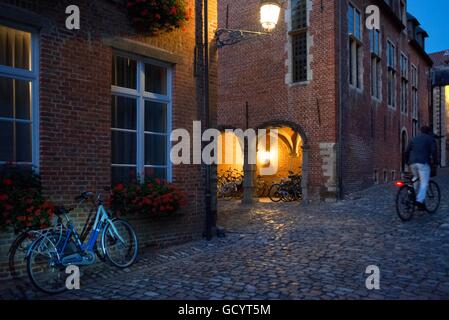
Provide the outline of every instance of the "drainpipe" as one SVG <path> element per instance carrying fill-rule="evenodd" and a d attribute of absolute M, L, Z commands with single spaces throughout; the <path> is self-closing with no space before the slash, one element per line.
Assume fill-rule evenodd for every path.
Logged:
<path fill-rule="evenodd" d="M 343 49 L 342 45 L 343 41 L 342 37 L 343 29 L 342 18 L 342 14 L 343 0 L 339 0 L 337 13 L 339 18 L 338 34 L 338 39 L 339 43 L 337 47 L 339 48 L 338 52 L 338 80 L 338 93 L 339 97 L 338 106 L 338 137 L 337 160 L 338 189 L 338 199 L 342 200 L 344 196 L 343 193 L 343 178 L 342 180 L 343 167 L 342 169 L 343 163 L 342 159 L 343 151 L 343 102 L 343 80 L 342 82 L 343 70 L 342 53 Z"/>
<path fill-rule="evenodd" d="M 210 127 L 210 97 L 209 74 L 209 47 L 208 4 L 208 0 L 203 0 L 203 16 L 204 30 L 203 34 L 204 50 L 203 54 L 204 56 L 204 119 L 204 128 L 207 129 Z M 211 182 L 211 165 L 205 165 L 205 200 L 206 222 L 205 236 L 208 241 L 212 239 L 212 231 L 214 220 L 212 209 L 212 205 Z"/>

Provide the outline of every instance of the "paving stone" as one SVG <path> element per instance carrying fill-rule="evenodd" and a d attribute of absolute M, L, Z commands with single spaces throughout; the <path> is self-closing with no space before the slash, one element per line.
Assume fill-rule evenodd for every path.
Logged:
<path fill-rule="evenodd" d="M 174 247 L 162 249 L 148 249 L 140 253 L 140 259 L 135 265 L 124 270 L 115 269 L 104 263 L 82 269 L 81 290 L 68 292 L 50 298 L 53 299 L 282 299 L 449 299 L 449 207 L 449 170 L 442 170 L 442 175 L 437 179 L 442 191 L 441 209 L 434 215 L 418 214 L 408 223 L 402 223 L 396 215 L 394 205 L 396 189 L 392 186 L 380 185 L 368 190 L 360 192 L 344 202 L 302 206 L 297 203 L 259 203 L 252 207 L 243 207 L 234 201 L 219 202 L 218 222 L 227 232 L 226 237 L 209 241 L 197 241 Z M 32 289 L 28 279 L 2 282 L 0 289 L 0 299 L 49 299 L 49 296 Z M 369 290 L 365 288 L 366 268 L 370 265 L 376 265 L 381 269 L 380 290 Z"/>

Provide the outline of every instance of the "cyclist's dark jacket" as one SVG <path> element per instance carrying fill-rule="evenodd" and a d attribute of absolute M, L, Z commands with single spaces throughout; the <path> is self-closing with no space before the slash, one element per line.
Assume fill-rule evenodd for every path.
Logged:
<path fill-rule="evenodd" d="M 415 164 L 429 164 L 430 166 L 432 160 L 435 161 L 437 160 L 437 148 L 435 139 L 433 136 L 426 134 L 421 134 L 413 139 L 410 143 L 406 151 L 406 160 L 408 165 Z"/>

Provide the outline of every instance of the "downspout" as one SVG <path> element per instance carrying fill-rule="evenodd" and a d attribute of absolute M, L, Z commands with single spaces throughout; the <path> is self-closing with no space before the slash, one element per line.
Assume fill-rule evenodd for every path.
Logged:
<path fill-rule="evenodd" d="M 343 102 L 343 83 L 342 79 L 343 73 L 342 53 L 343 49 L 342 45 L 343 41 L 342 36 L 343 31 L 342 24 L 342 12 L 343 0 L 339 0 L 337 13 L 339 18 L 338 35 L 338 39 L 339 43 L 337 48 L 339 48 L 338 52 L 338 73 L 337 77 L 338 85 L 338 137 L 337 160 L 338 189 L 337 196 L 339 200 L 342 200 L 344 196 L 343 193 L 343 178 L 342 180 L 343 167 L 342 169 L 343 163 L 342 159 L 343 151 Z"/>
<path fill-rule="evenodd" d="M 203 19 L 204 27 L 204 53 L 203 51 L 204 59 L 204 119 L 204 128 L 209 130 L 210 124 L 210 97 L 209 74 L 209 41 L 208 0 L 203 0 L 203 5 L 204 15 Z M 211 200 L 212 202 L 211 187 L 211 165 L 205 164 L 205 201 L 206 221 L 206 225 L 205 236 L 208 241 L 212 239 L 212 233 L 213 223 L 214 218 L 212 214 L 212 207 Z"/>

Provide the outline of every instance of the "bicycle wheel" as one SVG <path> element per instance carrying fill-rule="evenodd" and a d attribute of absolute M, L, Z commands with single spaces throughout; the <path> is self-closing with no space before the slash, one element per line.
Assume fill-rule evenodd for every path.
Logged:
<path fill-rule="evenodd" d="M 236 187 L 233 183 L 229 183 L 225 185 L 224 185 L 222 189 L 222 198 L 223 198 L 228 201 L 232 200 L 234 197 L 236 193 Z"/>
<path fill-rule="evenodd" d="M 263 183 L 258 183 L 256 189 L 256 194 L 257 198 L 263 198 L 265 196 L 266 190 L 266 185 Z"/>
<path fill-rule="evenodd" d="M 136 260 L 138 252 L 138 242 L 136 234 L 132 226 L 127 221 L 120 219 L 114 219 L 104 228 L 102 235 L 102 249 L 108 261 L 115 266 L 121 268 L 126 268 L 132 265 Z"/>
<path fill-rule="evenodd" d="M 29 247 L 35 239 L 33 238 L 32 233 L 26 231 L 18 235 L 13 242 L 8 252 L 9 268 L 11 276 L 14 278 L 18 277 L 25 273 L 26 273 L 26 254 Z"/>
<path fill-rule="evenodd" d="M 281 189 L 282 188 L 280 184 L 274 184 L 270 187 L 268 195 L 271 201 L 276 203 L 281 201 L 283 197 L 282 198 Z"/>
<path fill-rule="evenodd" d="M 398 192 L 396 199 L 396 209 L 397 213 L 401 220 L 405 222 L 410 220 L 413 216 L 415 209 L 415 204 L 416 196 L 415 191 L 412 187 L 404 186 Z"/>
<path fill-rule="evenodd" d="M 67 290 L 66 283 L 67 274 L 65 272 L 66 268 L 62 264 L 58 263 L 59 257 L 55 243 L 54 237 L 51 235 L 46 235 L 39 238 L 32 243 L 27 259 L 27 271 L 31 281 L 36 288 L 44 292 L 51 294 L 61 293 Z"/>
<path fill-rule="evenodd" d="M 440 205 L 441 197 L 440 189 L 437 183 L 433 181 L 430 181 L 429 186 L 427 191 L 425 203 L 427 211 L 431 214 L 435 213 L 439 208 Z"/>

